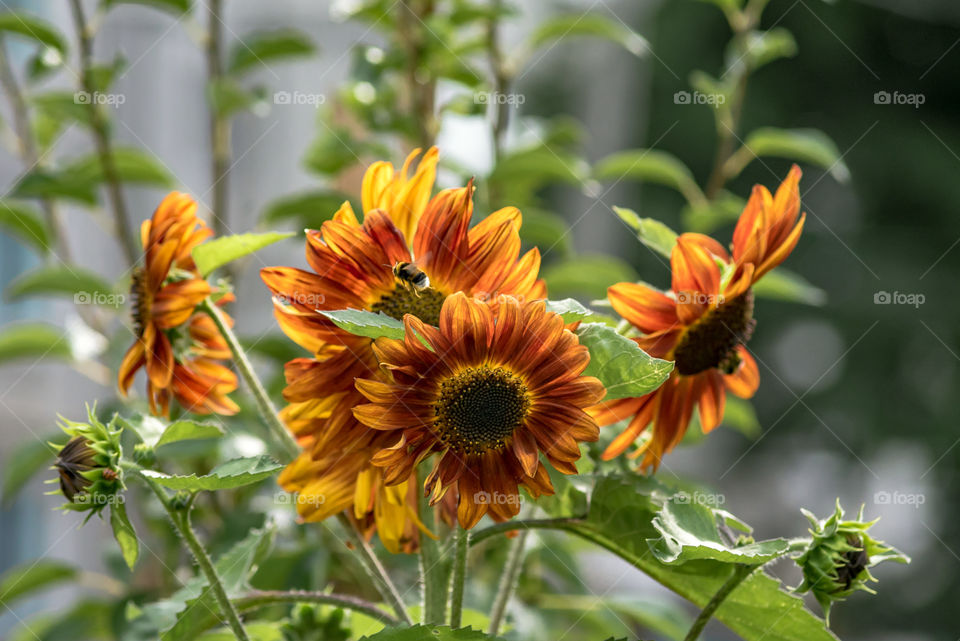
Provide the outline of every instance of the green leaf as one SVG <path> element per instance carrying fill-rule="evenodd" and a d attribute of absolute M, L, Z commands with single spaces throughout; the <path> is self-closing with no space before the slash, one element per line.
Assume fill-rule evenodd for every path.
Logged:
<path fill-rule="evenodd" d="M 114 293 L 113 286 L 96 274 L 76 266 L 58 265 L 46 265 L 22 274 L 11 282 L 5 292 L 6 299 L 13 300 L 31 296 L 73 296 L 76 304 L 97 304 L 118 307 L 123 305 L 125 297 Z"/>
<path fill-rule="evenodd" d="M 144 444 L 150 447 L 155 447 L 160 438 L 163 434 L 167 427 L 163 420 L 150 415 L 137 414 L 131 418 L 119 417 L 119 421 L 127 428 L 134 432 Z"/>
<path fill-rule="evenodd" d="M 121 182 L 153 186 L 167 189 L 172 187 L 175 183 L 169 171 L 156 158 L 140 149 L 128 147 L 113 148 L 112 158 Z M 106 180 L 98 154 L 91 154 L 73 161 L 63 169 L 62 173 L 79 176 L 91 182 L 102 183 Z"/>
<path fill-rule="evenodd" d="M 696 501 L 700 498 L 712 498 L 694 491 L 693 495 L 684 492 L 668 502 L 652 521 L 662 538 L 648 540 L 654 556 L 665 564 L 682 563 L 698 559 L 710 559 L 727 563 L 736 563 L 748 565 L 761 565 L 786 555 L 789 549 L 789 542 L 783 538 L 733 545 L 723 540 L 718 525 L 718 514 L 708 506 Z"/>
<path fill-rule="evenodd" d="M 88 176 L 45 168 L 35 168 L 24 175 L 13 189 L 12 195 L 21 198 L 62 198 L 72 200 L 88 206 L 95 206 L 97 202 L 96 184 L 89 180 Z"/>
<path fill-rule="evenodd" d="M 327 311 L 319 310 L 320 313 L 328 318 L 340 328 L 354 335 L 374 338 L 386 337 L 401 340 L 404 336 L 404 326 L 402 322 L 379 312 L 374 312 L 362 310 L 347 309 L 343 310 Z"/>
<path fill-rule="evenodd" d="M 150 470 L 143 470 L 143 474 L 153 479 L 161 485 L 170 489 L 194 491 L 205 490 L 211 491 L 236 488 L 258 482 L 272 475 L 283 466 L 268 456 L 258 456 L 232 459 L 215 467 L 209 474 L 200 476 L 193 474 L 186 476 L 174 476 Z"/>
<path fill-rule="evenodd" d="M 607 389 L 605 400 L 641 396 L 658 388 L 669 376 L 674 366 L 673 362 L 654 358 L 645 352 L 633 341 L 617 333 L 613 328 L 599 323 L 590 323 L 581 326 L 577 332 L 581 344 L 586 345 L 590 352 L 590 362 L 583 374 L 598 377 Z"/>
<path fill-rule="evenodd" d="M 795 129 L 759 128 L 747 135 L 742 148 L 736 152 L 733 158 L 734 166 L 741 169 L 755 157 L 773 156 L 816 165 L 828 170 L 837 181 L 842 182 L 849 180 L 850 174 L 835 143 L 823 132 L 813 129 Z M 740 174 L 738 169 L 732 176 Z"/>
<path fill-rule="evenodd" d="M 629 264 L 616 257 L 601 254 L 573 256 L 569 259 L 549 266 L 541 271 L 541 275 L 547 283 L 550 293 L 555 296 L 582 296 L 592 298 L 602 298 L 606 296 L 607 287 L 615 283 L 627 281 L 632 282 L 637 279 L 637 274 Z"/>
<path fill-rule="evenodd" d="M 648 42 L 618 19 L 611 18 L 595 13 L 573 13 L 555 17 L 542 21 L 531 37 L 530 48 L 535 49 L 554 42 L 572 37 L 591 37 L 605 39 L 620 45 L 636 56 L 641 56 L 650 50 Z"/>
<path fill-rule="evenodd" d="M 566 323 L 570 323 L 581 320 L 589 316 L 593 315 L 593 312 L 574 299 L 570 298 L 559 300 L 550 300 L 546 301 L 546 310 L 561 315 Z"/>
<path fill-rule="evenodd" d="M 265 95 L 263 91 L 247 89 L 232 77 L 223 77 L 213 82 L 208 85 L 208 94 L 211 105 L 214 111 L 218 116 L 227 118 L 235 113 L 252 107 L 265 101 Z"/>
<path fill-rule="evenodd" d="M 42 253 L 46 253 L 50 246 L 50 233 L 40 213 L 29 205 L 12 200 L 0 199 L 0 228 L 25 243 L 33 246 Z"/>
<path fill-rule="evenodd" d="M 621 219 L 637 233 L 637 237 L 643 244 L 666 258 L 670 258 L 672 251 L 679 235 L 663 223 L 651 218 L 641 218 L 632 210 L 615 206 L 613 210 Z"/>
<path fill-rule="evenodd" d="M 746 201 L 741 197 L 723 190 L 712 201 L 696 206 L 692 205 L 685 207 L 681 215 L 684 228 L 692 232 L 709 233 L 722 226 L 735 222 L 739 217 L 746 205 Z"/>
<path fill-rule="evenodd" d="M 518 150 L 508 154 L 499 160 L 488 178 L 488 182 L 498 187 L 500 191 L 509 194 L 520 192 L 529 194 L 548 184 L 560 183 L 580 186 L 584 184 L 589 174 L 589 167 L 585 161 L 573 154 L 561 148 L 542 144 L 530 148 Z"/>
<path fill-rule="evenodd" d="M 291 232 L 268 232 L 264 233 L 252 233 L 224 236 L 197 246 L 192 253 L 196 265 L 201 274 L 205 277 L 218 268 L 233 261 L 257 251 L 262 248 L 295 235 Z"/>
<path fill-rule="evenodd" d="M 27 621 L 6 639 L 9 641 L 56 641 L 99 640 L 115 638 L 114 624 L 116 602 L 85 599 L 65 611 L 42 614 Z"/>
<path fill-rule="evenodd" d="M 746 52 L 741 52 L 732 42 L 726 53 L 727 74 L 738 75 L 743 72 L 741 68 L 746 67 L 754 71 L 767 64 L 781 58 L 794 56 L 797 52 L 797 44 L 792 34 L 786 28 L 778 27 L 767 31 L 752 31 L 747 34 L 745 40 Z"/>
<path fill-rule="evenodd" d="M 327 190 L 312 190 L 287 196 L 269 203 L 261 218 L 263 222 L 269 224 L 292 219 L 297 221 L 298 227 L 309 229 L 319 229 L 323 222 L 330 219 L 339 209 L 343 202 L 350 198 L 342 192 Z"/>
<path fill-rule="evenodd" d="M 202 423 L 189 420 L 178 420 L 167 427 L 159 438 L 156 443 L 157 447 L 179 441 L 218 438 L 224 435 L 224 429 L 217 424 L 209 423 Z"/>
<path fill-rule="evenodd" d="M 190 10 L 191 6 L 190 0 L 103 0 L 104 6 L 108 8 L 120 4 L 130 4 L 146 6 L 165 11 L 177 16 Z"/>
<path fill-rule="evenodd" d="M 732 428 L 743 434 L 749 438 L 757 438 L 761 432 L 761 426 L 753 406 L 750 401 L 739 398 L 728 393 L 726 398 L 724 414 L 722 424 Z"/>
<path fill-rule="evenodd" d="M 66 126 L 76 122 L 88 127 L 90 120 L 90 112 L 88 105 L 80 103 L 76 100 L 76 93 L 68 91 L 47 91 L 42 93 L 32 94 L 28 99 L 33 108 L 32 127 L 39 147 L 44 150 L 57 141 Z"/>
<path fill-rule="evenodd" d="M 486 641 L 492 641 L 501 637 L 491 637 L 480 631 L 474 630 L 468 627 L 455 629 L 446 626 L 418 625 L 408 628 L 386 628 L 376 634 L 361 637 L 361 641 Z"/>
<path fill-rule="evenodd" d="M 23 358 L 41 359 L 46 358 L 58 358 L 68 360 L 73 356 L 66 335 L 59 329 L 53 326 L 41 323 L 16 323 L 0 328 L 0 363 Z"/>
<path fill-rule="evenodd" d="M 117 501 L 110 506 L 110 522 L 114 536 L 121 550 L 124 559 L 131 571 L 133 570 L 139 555 L 139 541 L 135 531 L 127 515 L 125 504 L 121 501 Z"/>
<path fill-rule="evenodd" d="M 752 288 L 756 296 L 778 300 L 801 303 L 816 306 L 823 306 L 827 301 L 827 293 L 800 276 L 781 267 L 773 270 L 764 275 Z"/>
<path fill-rule="evenodd" d="M 26 13 L 9 11 L 0 14 L 0 32 L 16 34 L 34 40 L 57 50 L 62 57 L 66 57 L 67 47 L 65 38 L 52 24 Z"/>
<path fill-rule="evenodd" d="M 660 533 L 654 526 L 654 519 L 673 492 L 653 479 L 635 475 L 603 477 L 599 479 L 591 497 L 589 514 L 585 525 L 574 528 L 575 532 L 615 553 L 668 588 L 702 608 L 733 574 L 735 564 L 704 558 L 673 565 L 662 564 L 652 553 L 646 540 L 660 538 Z M 835 636 L 826 629 L 824 621 L 805 608 L 801 599 L 784 591 L 780 582 L 761 571 L 754 571 L 718 608 L 714 616 L 746 641 L 837 641 Z M 718 510 L 718 515 L 730 523 L 730 516 Z"/>
<path fill-rule="evenodd" d="M 287 622 L 281 622 L 245 621 L 244 624 L 246 630 L 252 641 L 284 641 L 285 638 L 283 632 L 287 625 Z M 236 637 L 230 629 L 225 627 L 220 629 L 205 633 L 198 637 L 196 641 L 235 641 Z"/>
<path fill-rule="evenodd" d="M 284 29 L 271 32 L 263 32 L 246 35 L 234 45 L 228 57 L 227 72 L 233 74 L 241 73 L 259 65 L 270 68 L 266 63 L 286 58 L 310 55 L 315 52 L 315 47 L 308 35 L 293 29 Z"/>
<path fill-rule="evenodd" d="M 9 506 L 29 480 L 42 469 L 47 469 L 57 456 L 57 452 L 49 443 L 65 444 L 66 438 L 61 432 L 46 439 L 35 440 L 30 439 L 13 449 L 4 460 L 2 474 L 2 506 Z"/>
<path fill-rule="evenodd" d="M 690 170 L 681 160 L 669 153 L 653 149 L 634 149 L 613 154 L 599 161 L 594 170 L 594 176 L 599 180 L 618 182 L 623 179 L 628 179 L 661 184 L 679 191 L 691 203 L 707 201 L 705 197 L 696 183 Z"/>
<path fill-rule="evenodd" d="M 0 576 L 0 603 L 11 604 L 16 600 L 57 584 L 73 580 L 79 574 L 76 569 L 60 562 L 46 559 L 40 559 L 33 561 L 28 561 L 7 571 Z"/>

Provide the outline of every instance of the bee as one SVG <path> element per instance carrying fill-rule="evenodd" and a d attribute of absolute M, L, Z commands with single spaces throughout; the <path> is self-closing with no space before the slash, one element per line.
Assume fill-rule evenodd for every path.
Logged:
<path fill-rule="evenodd" d="M 418 295 L 420 291 L 429 287 L 430 283 L 428 276 L 418 268 L 415 263 L 402 261 L 395 264 L 392 269 L 394 275 L 409 290 Z"/>

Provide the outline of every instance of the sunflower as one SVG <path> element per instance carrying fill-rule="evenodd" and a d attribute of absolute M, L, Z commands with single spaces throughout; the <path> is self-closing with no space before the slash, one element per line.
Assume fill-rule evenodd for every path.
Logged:
<path fill-rule="evenodd" d="M 538 276 L 540 257 L 535 249 L 519 257 L 521 213 L 514 207 L 498 210 L 471 228 L 473 187 L 447 189 L 430 198 L 437 153 L 433 148 L 426 153 L 410 180 L 406 178 L 417 152 L 412 153 L 398 176 L 387 163 L 376 163 L 367 170 L 363 182 L 363 224 L 347 202 L 320 230 L 307 231 L 306 259 L 311 271 L 287 267 L 264 268 L 260 274 L 274 296 L 275 317 L 286 335 L 313 354 L 313 358 L 298 358 L 286 363 L 285 407 L 280 415 L 305 451 L 279 480 L 286 490 L 301 492 L 297 511 L 307 521 L 321 520 L 337 510 L 312 509 L 321 496 L 345 496 L 343 483 L 352 479 L 364 487 L 376 488 L 380 497 L 389 491 L 394 500 L 403 493 L 383 488 L 380 469 L 358 464 L 392 443 L 391 437 L 358 422 L 352 408 L 367 401 L 354 386 L 354 378 L 391 380 L 380 368 L 370 339 L 348 334 L 316 311 L 352 308 L 380 312 L 401 321 L 407 313 L 436 326 L 444 298 L 461 290 L 472 296 L 487 297 L 502 293 L 533 299 L 545 298 L 545 286 Z M 402 517 L 412 519 L 401 527 L 393 520 L 399 514 L 373 510 L 367 492 L 357 492 L 354 515 L 374 513 L 381 538 L 389 548 L 403 547 L 401 539 L 384 540 L 384 533 L 408 531 L 416 509 L 404 510 Z M 393 274 L 394 265 L 413 261 L 429 280 L 429 286 L 416 290 Z"/>
<path fill-rule="evenodd" d="M 565 326 L 561 316 L 546 311 L 544 301 L 521 302 L 510 296 L 500 296 L 495 306 L 457 293 L 444 300 L 437 329 L 410 314 L 406 316 L 404 340 L 377 339 L 373 351 L 394 380 L 360 379 L 355 385 L 371 403 L 353 409 L 358 419 L 371 428 L 390 435 L 395 444 L 373 456 L 372 463 L 383 468 L 386 486 L 405 482 L 428 455 L 439 454 L 423 488 L 435 505 L 455 486 L 458 499 L 457 516 L 462 528 L 472 528 L 486 513 L 499 522 L 517 515 L 520 505 L 519 486 L 524 486 L 533 497 L 554 492 L 545 464 L 540 464 L 540 454 L 559 472 L 575 475 L 581 442 L 598 440 L 598 425 L 583 409 L 599 402 L 606 393 L 598 378 L 580 376 L 590 360 L 588 351 Z"/>
<path fill-rule="evenodd" d="M 608 446 L 602 457 L 609 460 L 623 452 L 639 438 L 644 437 L 632 456 L 644 455 L 641 467 L 656 470 L 663 456 L 674 448 L 684 436 L 696 405 L 704 433 L 711 431 L 723 420 L 726 390 L 741 398 L 752 398 L 760 382 L 757 364 L 744 346 L 755 328 L 752 285 L 786 258 L 794 250 L 802 231 L 806 214 L 799 215 L 800 202 L 799 189 L 800 169 L 794 165 L 774 196 L 764 186 L 755 186 L 734 230 L 731 256 L 720 243 L 702 234 L 686 233 L 679 236 L 671 254 L 672 291 L 664 293 L 643 284 L 619 283 L 608 288 L 608 297 L 614 309 L 643 335 L 635 341 L 649 354 L 676 362 L 670 377 L 660 388 L 642 397 L 609 401 L 589 410 L 601 426 L 633 417 L 627 426 Z"/>
<path fill-rule="evenodd" d="M 171 397 L 184 408 L 198 414 L 218 413 L 228 415 L 236 413 L 240 408 L 226 395 L 237 388 L 236 375 L 217 361 L 231 356 L 229 349 L 210 318 L 195 311 L 196 306 L 215 291 L 199 274 L 191 256 L 193 249 L 213 234 L 196 215 L 197 204 L 190 196 L 172 191 L 160 204 L 150 219 L 144 221 L 141 227 L 141 240 L 144 251 L 144 265 L 134 270 L 132 278 L 133 322 L 136 339 L 124 356 L 118 374 L 118 388 L 125 396 L 139 368 L 145 368 L 147 373 L 147 395 L 152 413 L 168 416 Z"/>

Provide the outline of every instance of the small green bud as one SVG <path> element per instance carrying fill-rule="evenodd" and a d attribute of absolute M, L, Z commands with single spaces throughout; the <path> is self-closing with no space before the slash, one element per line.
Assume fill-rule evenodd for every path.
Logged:
<path fill-rule="evenodd" d="M 801 510 L 811 523 L 810 533 L 812 537 L 796 561 L 803 573 L 804 580 L 795 590 L 800 593 L 811 591 L 824 611 L 824 616 L 828 624 L 830 608 L 834 602 L 841 601 L 858 590 L 875 593 L 866 582 L 877 582 L 868 569 L 885 560 L 908 563 L 909 558 L 885 544 L 870 537 L 867 531 L 876 521 L 863 522 L 863 506 L 855 520 L 843 520 L 844 514 L 838 499 L 835 512 L 828 518 L 822 521 L 806 510 Z"/>
<path fill-rule="evenodd" d="M 150 468 L 156 463 L 156 455 L 154 447 L 150 446 L 145 443 L 138 443 L 134 445 L 133 457 L 135 462 L 143 467 Z"/>
<path fill-rule="evenodd" d="M 113 429 L 114 419 L 107 425 L 102 424 L 95 415 L 95 410 L 87 407 L 89 423 L 77 423 L 61 417 L 60 428 L 72 437 L 66 445 L 58 446 L 58 457 L 53 467 L 59 474 L 60 492 L 70 501 L 62 508 L 77 511 L 89 511 L 91 516 L 100 512 L 108 505 L 122 500 L 121 492 L 125 489 L 120 463 L 122 456 L 120 441 L 121 429 Z"/>
<path fill-rule="evenodd" d="M 184 490 L 179 490 L 172 496 L 170 506 L 176 510 L 184 510 L 189 506 L 192 498 L 191 492 Z"/>

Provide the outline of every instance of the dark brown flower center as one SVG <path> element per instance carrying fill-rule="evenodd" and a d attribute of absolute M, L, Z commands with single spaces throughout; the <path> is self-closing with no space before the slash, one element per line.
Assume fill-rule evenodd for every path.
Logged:
<path fill-rule="evenodd" d="M 466 454 L 480 453 L 501 447 L 521 424 L 530 409 L 531 403 L 527 389 L 520 377 L 504 368 L 486 365 L 464 369 L 441 383 L 439 399 L 435 403 L 435 427 L 438 437 L 447 445 L 457 451 Z"/>
<path fill-rule="evenodd" d="M 388 316 L 402 321 L 405 314 L 411 314 L 428 324 L 434 326 L 438 326 L 441 306 L 446 297 L 438 291 L 430 287 L 419 289 L 398 281 L 393 291 L 385 295 L 378 301 L 372 305 L 371 310 L 375 312 L 381 312 Z"/>
<path fill-rule="evenodd" d="M 75 436 L 61 450 L 54 465 L 59 473 L 61 491 L 67 499 L 72 501 L 74 497 L 91 485 L 91 481 L 80 474 L 94 468 L 96 464 L 94 459 L 95 453 L 90 447 L 88 442 L 82 436 Z"/>
<path fill-rule="evenodd" d="M 134 330 L 138 338 L 142 337 L 146 325 L 149 319 L 150 309 L 150 301 L 148 293 L 145 291 L 146 285 L 145 269 L 141 267 L 134 270 L 132 274 L 131 281 L 132 321 L 134 326 Z"/>
<path fill-rule="evenodd" d="M 714 368 L 720 369 L 726 373 L 733 373 L 740 363 L 736 348 L 750 339 L 755 323 L 752 316 L 754 304 L 752 290 L 709 311 L 686 330 L 674 350 L 674 359 L 677 372 L 682 375 L 692 375 Z"/>
<path fill-rule="evenodd" d="M 859 549 L 849 550 L 842 555 L 841 559 L 841 563 L 837 570 L 838 581 L 844 584 L 844 589 L 849 589 L 852 583 L 863 571 L 869 565 L 869 557 L 865 550 L 861 539 L 855 535 L 847 535 L 847 543 Z"/>

